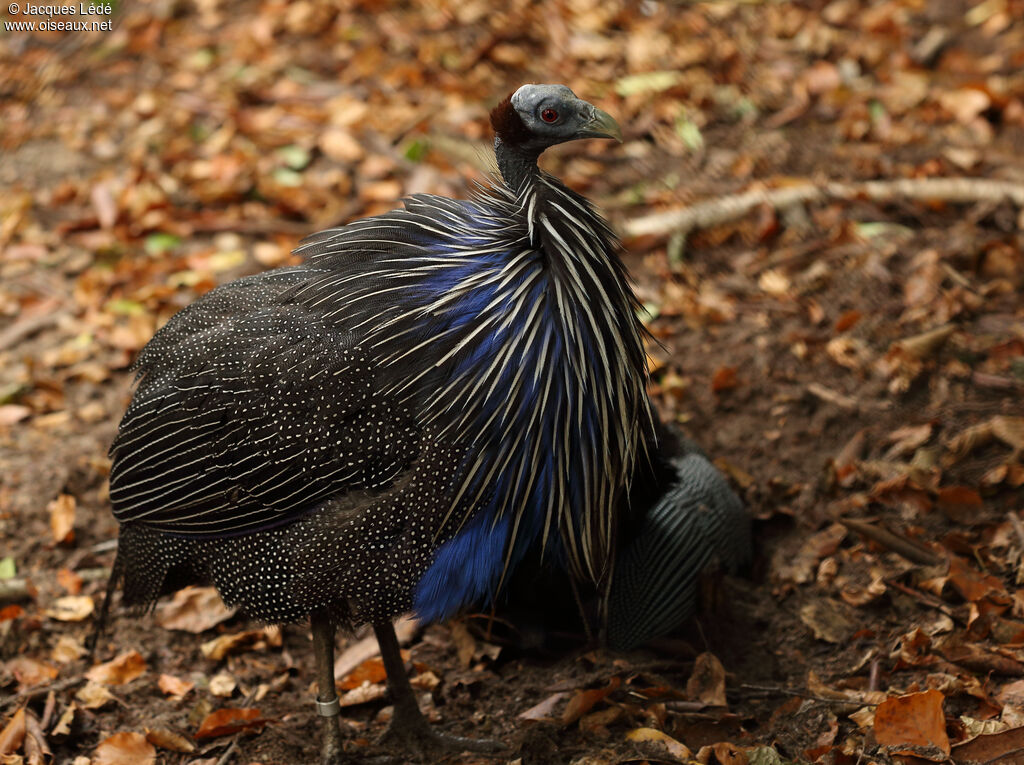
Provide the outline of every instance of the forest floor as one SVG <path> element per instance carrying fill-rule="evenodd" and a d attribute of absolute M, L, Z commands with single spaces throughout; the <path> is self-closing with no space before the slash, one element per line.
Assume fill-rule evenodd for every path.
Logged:
<path fill-rule="evenodd" d="M 651 333 L 652 394 L 660 409 L 712 455 L 755 516 L 756 560 L 750 571 L 725 583 L 725 601 L 672 638 L 617 656 L 566 636 L 532 649 L 485 634 L 478 619 L 402 630 L 425 706 L 443 730 L 507 741 L 503 756 L 450 755 L 443 762 L 633 763 L 1024 763 L 1024 63 L 1024 0 L 691 4 L 511 1 L 498 8 L 482 0 L 424 4 L 135 1 L 114 6 L 110 33 L 0 33 L 0 762 L 296 763 L 316 761 L 318 728 L 311 700 L 313 657 L 306 628 L 262 629 L 195 590 L 139 618 L 116 611 L 92 667 L 82 655 L 113 557 L 116 528 L 107 500 L 108 447 L 130 395 L 131 359 L 168 317 L 219 282 L 295 261 L 289 252 L 306 232 L 390 209 L 405 194 L 424 191 L 464 197 L 487 163 L 489 106 L 524 81 L 564 82 L 620 120 L 625 143 L 579 142 L 549 152 L 544 167 L 598 203 L 621 233 Z M 339 641 L 347 749 L 357 761 L 381 761 L 388 702 L 371 643 L 360 635 Z M 649 217 L 684 210 L 701 214 L 685 221 Z"/>

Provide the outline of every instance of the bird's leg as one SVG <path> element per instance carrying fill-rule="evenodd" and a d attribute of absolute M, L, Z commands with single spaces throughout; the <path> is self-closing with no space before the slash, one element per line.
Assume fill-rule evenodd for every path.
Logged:
<path fill-rule="evenodd" d="M 316 703 L 317 711 L 321 721 L 321 765 L 340 765 L 342 761 L 342 747 L 341 732 L 339 723 L 340 709 L 334 678 L 334 655 L 336 626 L 325 612 L 316 612 L 311 617 L 311 627 L 316 665 L 318 693 Z"/>
<path fill-rule="evenodd" d="M 493 740 L 464 738 L 440 733 L 433 729 L 420 711 L 415 695 L 406 673 L 394 627 L 390 621 L 373 623 L 386 673 L 394 710 L 392 721 L 385 736 L 385 740 L 395 743 L 408 750 L 424 754 L 441 749 L 456 751 L 497 752 L 505 748 L 501 743 Z"/>

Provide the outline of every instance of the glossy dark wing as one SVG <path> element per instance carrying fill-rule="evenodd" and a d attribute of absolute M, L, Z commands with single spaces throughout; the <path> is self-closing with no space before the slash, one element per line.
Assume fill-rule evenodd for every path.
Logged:
<path fill-rule="evenodd" d="M 413 458 L 409 421 L 373 400 L 375 372 L 359 348 L 357 335 L 326 322 L 320 315 L 288 297 L 297 286 L 321 275 L 309 267 L 296 267 L 245 278 L 213 290 L 171 319 L 145 347 L 138 361 L 139 382 L 112 447 L 111 498 L 115 517 L 121 522 L 140 521 L 168 532 L 193 535 L 223 535 L 286 522 L 323 500 L 347 489 L 380 487 L 393 480 Z"/>
<path fill-rule="evenodd" d="M 697 589 L 701 573 L 714 564 L 733 572 L 750 558 L 750 519 L 741 502 L 721 474 L 691 442 L 680 438 L 680 455 L 670 460 L 674 470 L 672 482 L 647 512 L 637 535 L 617 558 L 615 575 L 609 595 L 607 620 L 609 645 L 617 649 L 627 649 L 672 630 L 693 614 L 697 605 Z"/>

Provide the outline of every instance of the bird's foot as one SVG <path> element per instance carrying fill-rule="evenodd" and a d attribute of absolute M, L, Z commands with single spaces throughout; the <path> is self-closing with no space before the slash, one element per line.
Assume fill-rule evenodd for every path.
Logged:
<path fill-rule="evenodd" d="M 317 701 L 317 706 L 321 722 L 321 756 L 320 761 L 321 765 L 343 765 L 351 760 L 346 760 L 343 751 L 340 718 L 337 703 L 337 697 L 328 702 Z"/>
<path fill-rule="evenodd" d="M 382 743 L 405 751 L 414 753 L 425 759 L 431 755 L 442 751 L 455 752 L 469 751 L 483 753 L 497 753 L 507 748 L 499 741 L 488 739 L 478 739 L 441 733 L 432 727 L 417 707 L 403 704 L 395 706 L 394 716 L 382 739 Z"/>

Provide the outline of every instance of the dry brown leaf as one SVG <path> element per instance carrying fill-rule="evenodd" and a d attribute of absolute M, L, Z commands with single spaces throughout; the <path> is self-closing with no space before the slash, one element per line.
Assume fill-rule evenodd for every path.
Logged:
<path fill-rule="evenodd" d="M 889 433 L 887 440 L 893 444 L 884 456 L 885 460 L 901 459 L 912 454 L 930 438 L 934 428 L 931 422 L 922 425 L 901 427 Z"/>
<path fill-rule="evenodd" d="M 946 445 L 949 450 L 954 461 L 965 457 L 973 451 L 989 443 L 994 436 L 991 420 L 967 428 L 955 436 L 947 440 Z"/>
<path fill-rule="evenodd" d="M 374 684 L 367 681 L 363 685 L 343 693 L 338 700 L 341 707 L 346 707 L 355 706 L 379 700 L 385 698 L 388 693 L 387 687 L 385 683 L 378 683 Z"/>
<path fill-rule="evenodd" d="M 729 742 L 722 742 L 702 747 L 697 753 L 696 760 L 703 765 L 710 765 L 710 763 L 717 763 L 717 765 L 749 765 L 749 758 L 744 750 Z"/>
<path fill-rule="evenodd" d="M 951 520 L 957 523 L 968 525 L 979 521 L 984 505 L 981 497 L 977 491 L 965 486 L 953 486 L 939 488 L 936 506 Z"/>
<path fill-rule="evenodd" d="M 902 339 L 896 342 L 891 346 L 890 351 L 897 348 L 914 359 L 923 360 L 932 356 L 958 328 L 954 325 L 946 325 L 929 331 Z"/>
<path fill-rule="evenodd" d="M 738 384 L 737 371 L 736 367 L 727 366 L 717 368 L 713 376 L 711 384 L 711 390 L 716 393 L 736 388 Z"/>
<path fill-rule="evenodd" d="M 233 734 L 243 730 L 264 726 L 269 721 L 262 717 L 259 709 L 247 708 L 225 708 L 214 712 L 206 716 L 201 723 L 195 735 L 196 739 L 210 738 Z"/>
<path fill-rule="evenodd" d="M 60 494 L 57 498 L 50 502 L 47 507 L 49 515 L 52 539 L 55 544 L 71 544 L 74 540 L 74 532 L 73 528 L 75 519 L 76 501 L 73 496 L 66 494 Z"/>
<path fill-rule="evenodd" d="M 108 183 L 102 182 L 92 186 L 90 197 L 100 226 L 105 229 L 111 228 L 117 220 L 118 211 L 114 196 Z"/>
<path fill-rule="evenodd" d="M 423 690 L 428 690 L 432 691 L 440 685 L 440 678 L 433 672 L 429 670 L 418 671 L 418 673 L 410 679 L 410 684 L 415 688 Z"/>
<path fill-rule="evenodd" d="M 52 650 L 50 655 L 53 660 L 62 664 L 68 663 L 77 659 L 84 655 L 86 651 L 85 647 L 74 637 L 70 635 L 61 635 Z"/>
<path fill-rule="evenodd" d="M 107 686 L 94 680 L 90 680 L 81 688 L 75 693 L 75 698 L 79 700 L 84 708 L 89 709 L 98 709 L 111 702 L 117 700 L 107 687 Z"/>
<path fill-rule="evenodd" d="M 579 722 L 579 729 L 585 734 L 606 737 L 608 733 L 607 727 L 622 717 L 625 713 L 621 707 L 617 706 L 611 706 L 596 712 L 590 713 L 581 718 Z"/>
<path fill-rule="evenodd" d="M 1024 751 L 1024 727 L 1017 727 L 995 733 L 983 734 L 965 742 L 960 743 L 952 747 L 952 755 L 956 763 L 1004 763 L 1017 762 L 1021 752 Z"/>
<path fill-rule="evenodd" d="M 842 314 L 837 320 L 835 324 L 835 332 L 844 332 L 854 327 L 862 317 L 862 313 L 857 310 L 849 310 Z"/>
<path fill-rule="evenodd" d="M 342 128 L 336 127 L 330 127 L 321 134 L 318 143 L 319 147 L 327 157 L 340 162 L 351 163 L 357 162 L 364 158 L 365 152 L 360 142 L 354 138 L 350 132 Z"/>
<path fill-rule="evenodd" d="M 934 689 L 924 692 L 889 698 L 877 707 L 873 729 L 878 743 L 894 753 L 913 755 L 936 761 L 946 760 L 950 753 L 950 743 L 946 732 L 943 708 L 943 695 Z"/>
<path fill-rule="evenodd" d="M 69 622 L 80 622 L 89 617 L 94 612 L 94 603 L 92 597 L 87 595 L 68 595 L 56 599 L 45 612 L 47 616 L 58 621 Z"/>
<path fill-rule="evenodd" d="M 361 199 L 367 201 L 393 203 L 398 199 L 402 192 L 402 186 L 400 182 L 395 180 L 382 180 L 366 183 L 360 189 L 359 194 Z"/>
<path fill-rule="evenodd" d="M 19 707 L 0 733 L 0 755 L 11 755 L 17 752 L 21 747 L 26 734 L 26 726 L 25 722 L 26 716 L 24 707 Z"/>
<path fill-rule="evenodd" d="M 1024 450 L 1024 417 L 1015 417 L 1003 415 L 999 415 L 992 418 L 991 425 L 993 434 L 1007 445 L 1015 449 Z"/>
<path fill-rule="evenodd" d="M 701 702 L 710 707 L 727 707 L 725 687 L 725 671 L 720 661 L 711 652 L 706 652 L 699 655 L 695 662 L 694 668 L 686 686 L 686 694 L 688 699 Z"/>
<path fill-rule="evenodd" d="M 792 292 L 792 285 L 789 279 L 781 269 L 770 269 L 763 272 L 758 279 L 758 285 L 761 290 L 768 294 L 776 296 L 783 296 Z"/>
<path fill-rule="evenodd" d="M 379 646 L 375 637 L 371 634 L 366 637 L 353 643 L 347 647 L 335 662 L 334 672 L 336 680 L 341 680 L 357 668 L 366 660 L 379 654 Z M 422 628 L 421 623 L 413 617 L 405 616 L 394 620 L 393 627 L 397 638 L 400 645 L 408 645 L 416 636 Z M 408 660 L 408 652 L 403 652 L 404 660 Z M 275 645 L 281 645 L 279 640 Z"/>
<path fill-rule="evenodd" d="M 195 746 L 189 739 L 182 735 L 163 728 L 156 729 L 146 729 L 145 739 L 156 747 L 167 750 L 183 753 L 190 753 L 195 750 Z"/>
<path fill-rule="evenodd" d="M 210 679 L 209 688 L 210 692 L 215 696 L 226 698 L 232 696 L 237 686 L 237 682 L 233 675 L 226 671 L 222 671 Z"/>
<path fill-rule="evenodd" d="M 865 729 L 874 725 L 875 711 L 875 707 L 870 706 L 866 706 L 847 716 L 857 724 L 859 728 Z"/>
<path fill-rule="evenodd" d="M 112 735 L 100 743 L 94 752 L 92 761 L 93 765 L 152 765 L 156 760 L 156 750 L 143 734 L 132 732 L 121 732 Z"/>
<path fill-rule="evenodd" d="M 858 626 L 849 608 L 844 604 L 829 598 L 811 600 L 800 609 L 800 617 L 802 622 L 811 629 L 817 639 L 836 644 L 842 643 L 849 639 Z"/>
<path fill-rule="evenodd" d="M 954 116 L 959 123 L 968 124 L 991 106 L 991 99 L 985 91 L 977 88 L 968 87 L 941 93 L 939 97 L 939 104 Z"/>
<path fill-rule="evenodd" d="M 33 411 L 30 407 L 17 404 L 4 404 L 0 406 L 0 426 L 11 426 L 25 419 L 31 415 Z"/>
<path fill-rule="evenodd" d="M 19 684 L 19 690 L 25 690 L 31 687 L 44 683 L 57 677 L 58 672 L 57 668 L 43 662 L 27 657 L 17 657 L 7 661 L 5 665 L 7 670 L 16 678 Z"/>
<path fill-rule="evenodd" d="M 170 697 L 175 700 L 180 700 L 194 688 L 194 683 L 190 681 L 167 674 L 161 674 L 158 680 L 158 686 L 161 691 Z"/>
<path fill-rule="evenodd" d="M 460 666 L 464 668 L 468 668 L 476 652 L 476 642 L 464 624 L 460 621 L 453 621 L 449 623 L 451 635 L 456 647 L 457 658 Z"/>
<path fill-rule="evenodd" d="M 145 661 L 137 651 L 127 651 L 105 663 L 94 666 L 86 672 L 85 676 L 90 680 L 108 685 L 119 685 L 127 683 L 142 675 L 146 670 Z"/>
<path fill-rule="evenodd" d="M 834 523 L 828 527 L 808 537 L 794 556 L 780 559 L 775 568 L 775 574 L 779 579 L 799 584 L 805 584 L 814 580 L 819 561 L 824 557 L 833 554 L 847 534 L 846 527 L 838 523 Z"/>
<path fill-rule="evenodd" d="M 1011 649 L 998 647 L 989 649 L 979 643 L 965 642 L 962 636 L 951 635 L 940 645 L 943 658 L 973 672 L 988 673 L 1018 677 L 1024 676 L 1024 661 L 1017 657 Z"/>
<path fill-rule="evenodd" d="M 26 710 L 25 724 L 26 734 L 23 743 L 23 749 L 27 765 L 44 765 L 52 761 L 52 752 L 49 747 L 46 735 L 42 728 L 38 719 L 31 710 Z"/>
<path fill-rule="evenodd" d="M 568 692 L 561 691 L 553 694 L 534 706 L 519 714 L 517 718 L 528 721 L 553 720 L 554 716 L 553 712 L 558 703 L 568 695 Z"/>
<path fill-rule="evenodd" d="M 828 356 L 837 364 L 851 370 L 859 370 L 864 367 L 870 358 L 870 353 L 863 342 L 858 338 L 846 336 L 834 337 L 826 343 L 825 349 Z"/>
<path fill-rule="evenodd" d="M 51 735 L 59 737 L 71 735 L 72 726 L 78 709 L 77 705 L 72 701 L 61 715 L 57 723 L 51 731 Z"/>
<path fill-rule="evenodd" d="M 600 689 L 578 690 L 566 706 L 561 719 L 562 726 L 567 726 L 577 721 L 599 702 L 619 687 L 621 680 L 618 676 L 614 676 L 606 687 Z"/>
<path fill-rule="evenodd" d="M 79 595 L 82 587 L 82 579 L 80 575 L 68 568 L 60 568 L 57 573 L 57 580 L 59 585 L 67 591 L 69 595 Z"/>
<path fill-rule="evenodd" d="M 359 666 L 336 683 L 337 687 L 342 690 L 350 690 L 360 687 L 365 683 L 375 684 L 382 683 L 386 680 L 386 672 L 381 657 L 371 657 L 363 662 Z M 402 662 L 408 661 L 409 651 L 402 651 Z"/>
<path fill-rule="evenodd" d="M 692 751 L 682 743 L 659 730 L 652 728 L 637 728 L 627 733 L 626 738 L 630 742 L 654 744 L 659 748 L 663 748 L 669 756 L 680 762 L 689 761 L 693 756 Z"/>
<path fill-rule="evenodd" d="M 957 556 L 951 555 L 948 576 L 948 581 L 966 601 L 973 602 L 978 601 L 991 594 L 1004 594 L 1008 596 L 1001 580 L 990 574 L 984 574 L 976 570 L 965 560 Z"/>
<path fill-rule="evenodd" d="M 1016 680 L 1005 684 L 1000 689 L 996 695 L 996 699 L 1001 703 L 1006 704 L 1013 704 L 1019 706 L 1024 707 L 1024 680 Z"/>
<path fill-rule="evenodd" d="M 24 608 L 17 604 L 11 604 L 0 608 L 0 623 L 17 619 L 24 615 Z"/>
<path fill-rule="evenodd" d="M 188 587 L 176 592 L 171 600 L 157 610 L 156 623 L 167 629 L 180 630 L 196 634 L 206 631 L 232 617 L 238 609 L 226 607 L 214 587 Z"/>
<path fill-rule="evenodd" d="M 229 655 L 251 650 L 262 651 L 273 645 L 280 645 L 280 632 L 272 632 L 267 629 L 262 629 L 222 635 L 201 645 L 201 651 L 206 658 L 218 661 Z"/>

